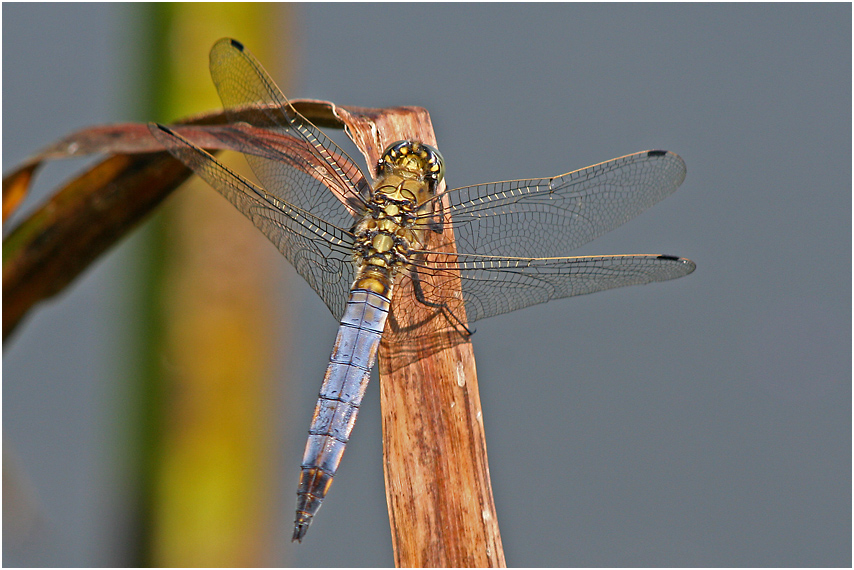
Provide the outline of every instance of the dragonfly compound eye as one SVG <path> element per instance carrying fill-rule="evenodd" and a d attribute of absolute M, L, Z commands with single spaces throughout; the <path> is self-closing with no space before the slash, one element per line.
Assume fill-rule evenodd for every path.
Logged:
<path fill-rule="evenodd" d="M 378 162 L 378 171 L 389 173 L 395 170 L 402 170 L 417 174 L 437 185 L 441 182 L 444 176 L 444 160 L 440 152 L 432 146 L 413 140 L 403 140 L 392 143 L 384 152 Z"/>

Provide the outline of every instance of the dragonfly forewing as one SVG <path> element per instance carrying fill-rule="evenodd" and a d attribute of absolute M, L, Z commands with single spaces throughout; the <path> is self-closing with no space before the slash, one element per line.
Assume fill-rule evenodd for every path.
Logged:
<path fill-rule="evenodd" d="M 686 174 L 685 162 L 676 154 L 668 151 L 653 150 L 631 154 L 551 178 L 505 181 L 457 188 L 444 193 L 449 203 L 448 214 L 454 231 L 457 249 L 462 252 L 509 257 L 537 258 L 561 256 L 618 227 L 674 192 L 683 181 Z"/>
<path fill-rule="evenodd" d="M 247 161 L 260 182 L 271 192 L 275 192 L 282 200 L 343 227 L 353 213 L 354 205 L 363 207 L 370 192 L 370 185 L 352 159 L 319 129 L 294 109 L 257 60 L 239 42 L 225 38 L 215 44 L 210 53 L 211 74 L 227 115 L 238 116 L 242 120 L 303 141 L 306 149 L 311 155 L 311 161 L 302 167 L 292 168 L 286 162 L 253 154 L 246 154 Z M 307 175 L 306 168 L 310 171 L 321 169 L 328 180 L 323 189 L 319 187 L 314 176 Z"/>

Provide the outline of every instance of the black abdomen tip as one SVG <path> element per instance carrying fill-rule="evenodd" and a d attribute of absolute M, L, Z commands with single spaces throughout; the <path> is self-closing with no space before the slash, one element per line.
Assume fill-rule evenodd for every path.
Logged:
<path fill-rule="evenodd" d="M 304 520 L 297 520 L 295 524 L 292 538 L 292 542 L 296 541 L 301 543 L 301 539 L 302 540 L 306 534 L 311 522 L 310 518 Z"/>
<path fill-rule="evenodd" d="M 234 39 L 230 40 L 231 45 L 242 52 L 243 50 L 244 52 L 244 48 L 243 44 L 238 41 Z"/>

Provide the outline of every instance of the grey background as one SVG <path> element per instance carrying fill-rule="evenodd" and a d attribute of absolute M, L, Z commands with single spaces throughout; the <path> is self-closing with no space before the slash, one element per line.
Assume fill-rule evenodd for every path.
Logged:
<path fill-rule="evenodd" d="M 347 5 L 301 5 L 294 11 L 299 56 L 289 94 L 365 106 L 421 105 L 430 109 L 452 186 L 502 179 L 553 175 L 643 149 L 662 148 L 678 152 L 688 164 L 688 177 L 676 195 L 576 253 L 669 253 L 693 258 L 699 269 L 686 279 L 555 302 L 478 323 L 475 344 L 495 498 L 507 560 L 513 566 L 851 566 L 851 5 Z M 9 518 L 4 518 L 4 565 L 92 565 L 120 563 L 124 474 L 117 430 L 128 395 L 116 375 L 122 362 L 131 240 L 104 258 L 65 295 L 39 310 L 4 348 L 3 385 L 4 479 L 11 475 L 30 491 L 39 535 L 25 544 L 9 537 Z M 132 23 L 127 6 L 3 4 L 3 169 L 76 127 L 128 118 L 119 98 L 127 97 Z M 304 566 L 387 566 L 393 564 L 382 482 L 378 389 L 372 385 L 336 484 L 303 546 L 284 546 L 281 562 Z M 289 540 L 296 468 L 336 324 L 308 286 L 296 285 L 294 325 L 304 331 L 293 347 L 299 384 L 283 427 L 280 537 Z M 67 171 L 52 166 L 36 188 L 44 192 Z"/>

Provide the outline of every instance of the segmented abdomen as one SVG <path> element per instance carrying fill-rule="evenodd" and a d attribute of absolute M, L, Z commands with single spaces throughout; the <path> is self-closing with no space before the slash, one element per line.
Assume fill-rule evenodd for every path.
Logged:
<path fill-rule="evenodd" d="M 377 351 L 389 309 L 390 299 L 371 291 L 356 289 L 351 291 L 316 406 L 302 463 L 298 489 L 297 508 L 293 540 L 301 541 L 331 484 L 353 427 L 370 377 L 370 371 L 376 360 Z"/>

